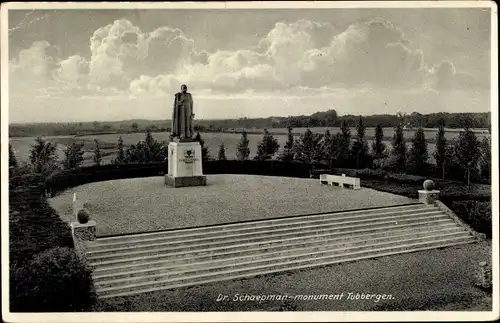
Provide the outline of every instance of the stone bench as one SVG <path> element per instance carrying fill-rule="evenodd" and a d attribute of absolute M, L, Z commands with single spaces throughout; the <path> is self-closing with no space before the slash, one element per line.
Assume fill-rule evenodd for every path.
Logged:
<path fill-rule="evenodd" d="M 341 175 L 343 176 L 326 174 L 321 174 L 320 177 L 320 182 L 323 184 L 331 185 L 332 187 L 335 183 L 336 184 L 341 187 L 345 186 L 350 187 L 354 189 L 359 189 L 361 188 L 360 183 L 360 179 L 358 178 L 353 177 L 349 177 L 344 174 Z"/>

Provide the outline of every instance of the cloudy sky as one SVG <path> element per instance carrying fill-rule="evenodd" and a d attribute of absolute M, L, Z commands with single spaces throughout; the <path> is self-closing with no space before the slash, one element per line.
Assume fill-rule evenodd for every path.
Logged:
<path fill-rule="evenodd" d="M 417 111 L 423 113 L 438 112 L 490 111 L 490 9 L 413 9 L 335 9 L 216 10 L 9 10 L 9 117 L 11 122 L 122 120 L 135 118 L 168 119 L 171 115 L 173 96 L 185 82 L 193 95 L 196 117 L 203 119 L 300 115 L 334 108 L 341 114 L 363 115 Z"/>

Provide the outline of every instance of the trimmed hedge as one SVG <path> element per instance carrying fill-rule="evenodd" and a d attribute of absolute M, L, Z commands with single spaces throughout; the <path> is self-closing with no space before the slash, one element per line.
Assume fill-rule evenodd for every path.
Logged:
<path fill-rule="evenodd" d="M 52 195 L 59 193 L 69 188 L 93 182 L 129 178 L 160 176 L 164 175 L 167 171 L 167 163 L 130 164 L 110 165 L 83 167 L 70 170 L 64 170 L 55 172 L 46 179 L 44 184 L 47 191 Z M 248 160 L 244 161 L 232 160 L 216 160 L 214 161 L 208 161 L 203 163 L 203 172 L 208 175 L 213 174 L 241 174 L 309 178 L 310 172 L 312 166 L 298 162 L 289 162 L 273 160 L 262 161 L 256 160 Z"/>
<path fill-rule="evenodd" d="M 20 266 L 12 265 L 10 269 L 10 310 L 14 312 L 63 312 L 88 311 L 97 300 L 90 267 L 79 258 L 74 249 L 57 247 L 45 251 L 38 254 L 30 261 Z"/>
<path fill-rule="evenodd" d="M 68 247 L 73 248 L 73 242 L 70 228 L 49 205 L 44 197 L 42 197 L 34 191 L 26 191 L 18 190 L 16 191 L 10 191 L 9 204 L 9 251 L 10 261 L 19 265 L 26 261 L 30 261 L 35 254 L 53 247 Z"/>
<path fill-rule="evenodd" d="M 110 164 L 106 165 L 83 167 L 69 170 L 63 170 L 55 172 L 46 178 L 44 185 L 47 191 L 52 195 L 59 193 L 69 188 L 89 183 L 118 179 L 143 177 L 160 176 L 164 174 L 167 170 L 166 164 L 125 164 L 113 165 Z"/>
<path fill-rule="evenodd" d="M 233 160 L 219 160 L 215 161 L 205 162 L 203 166 L 204 174 L 239 174 L 258 175 L 271 176 L 290 177 L 309 178 L 310 174 L 311 166 L 300 162 L 293 162 L 274 160 L 247 160 L 243 161 Z"/>
<path fill-rule="evenodd" d="M 364 179 L 375 179 L 384 180 L 392 182 L 408 184 L 418 184 L 423 185 L 423 182 L 427 179 L 432 179 L 439 188 L 439 186 L 443 187 L 451 185 L 463 185 L 462 182 L 436 178 L 431 178 L 424 176 L 414 175 L 402 173 L 394 173 L 390 172 L 380 169 L 355 169 L 335 168 L 332 173 L 339 174 L 343 173 L 348 176 L 357 177 Z M 419 189 L 423 188 L 421 186 Z"/>

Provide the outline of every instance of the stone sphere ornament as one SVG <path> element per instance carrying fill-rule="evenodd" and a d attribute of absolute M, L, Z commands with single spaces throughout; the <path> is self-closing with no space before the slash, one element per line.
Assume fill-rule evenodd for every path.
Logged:
<path fill-rule="evenodd" d="M 423 184 L 423 188 L 428 191 L 434 190 L 435 186 L 435 185 L 434 181 L 427 179 L 429 180 L 425 180 Z"/>
<path fill-rule="evenodd" d="M 84 224 L 88 223 L 88 222 L 90 218 L 90 214 L 88 210 L 86 209 L 80 209 L 77 214 L 77 219 L 80 224 Z"/>

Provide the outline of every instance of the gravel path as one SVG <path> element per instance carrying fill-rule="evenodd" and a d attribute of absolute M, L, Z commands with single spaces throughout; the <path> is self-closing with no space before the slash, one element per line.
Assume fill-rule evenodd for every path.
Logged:
<path fill-rule="evenodd" d="M 73 188 L 51 199 L 50 203 L 65 221 L 72 221 L 71 206 L 73 191 L 80 198 L 88 201 L 92 218 L 97 221 L 97 236 L 169 229 L 260 219 L 373 207 L 377 207 L 411 203 L 416 201 L 405 197 L 366 188 L 359 190 L 343 189 L 320 184 L 318 179 L 309 179 L 240 175 L 209 175 L 207 179 L 208 185 L 204 187 L 174 188 L 164 187 L 164 177 L 135 178 L 92 183 Z"/>

